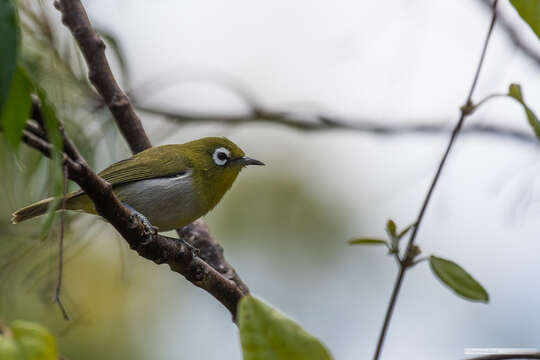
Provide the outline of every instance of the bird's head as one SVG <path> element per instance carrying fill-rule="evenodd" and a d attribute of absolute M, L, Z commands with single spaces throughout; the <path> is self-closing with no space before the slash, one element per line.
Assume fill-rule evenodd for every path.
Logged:
<path fill-rule="evenodd" d="M 208 201 L 214 206 L 232 185 L 240 172 L 245 167 L 251 165 L 265 165 L 260 161 L 246 156 L 243 150 L 234 143 L 226 138 L 212 137 L 201 138 L 184 144 L 185 152 L 189 159 L 194 171 L 194 180 L 203 193 L 208 196 Z"/>

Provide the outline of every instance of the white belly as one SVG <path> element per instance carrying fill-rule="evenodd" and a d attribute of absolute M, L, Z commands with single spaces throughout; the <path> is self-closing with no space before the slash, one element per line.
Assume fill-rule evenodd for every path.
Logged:
<path fill-rule="evenodd" d="M 183 175 L 175 177 L 143 180 L 118 186 L 114 188 L 115 194 L 124 202 L 140 213 L 147 217 L 151 224 L 159 228 L 159 231 L 168 231 L 188 224 L 203 215 L 191 180 L 191 171 Z"/>

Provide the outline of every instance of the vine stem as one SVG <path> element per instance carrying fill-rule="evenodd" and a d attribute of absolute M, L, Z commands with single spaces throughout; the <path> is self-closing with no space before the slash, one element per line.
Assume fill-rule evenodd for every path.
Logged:
<path fill-rule="evenodd" d="M 423 202 L 416 221 L 416 225 L 413 229 L 408 241 L 406 254 L 410 253 L 412 249 L 428 205 L 441 174 L 450 152 L 463 125 L 464 121 L 474 108 L 472 104 L 472 96 L 476 87 L 484 61 L 488 45 L 493 31 L 497 16 L 496 7 L 499 0 L 494 0 L 492 6 L 492 16 L 488 31 L 485 39 L 480 57 L 471 86 L 466 99 L 465 104 L 461 109 L 461 115 L 452 132 L 447 146 L 436 171 Z M 382 351 L 385 338 L 391 318 L 396 302 L 406 272 L 411 264 L 405 261 L 401 263 L 398 275 L 396 279 L 392 293 L 378 341 L 374 356 L 374 360 L 378 360 Z"/>

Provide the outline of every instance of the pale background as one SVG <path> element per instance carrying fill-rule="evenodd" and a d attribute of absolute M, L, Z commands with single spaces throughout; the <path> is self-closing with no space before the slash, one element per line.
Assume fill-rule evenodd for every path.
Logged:
<path fill-rule="evenodd" d="M 145 95 L 145 103 L 170 109 L 229 114 L 247 110 L 240 98 L 210 80 L 228 79 L 248 87 L 266 106 L 359 119 L 372 119 L 392 125 L 411 120 L 452 125 L 456 120 L 472 79 L 489 21 L 489 12 L 477 1 L 207 1 L 118 1 L 92 0 L 84 3 L 94 24 L 116 35 L 127 56 L 133 90 L 155 79 L 162 84 Z M 248 168 L 207 220 L 215 236 L 225 248 L 225 254 L 255 294 L 300 323 L 309 332 L 323 341 L 336 359 L 349 360 L 371 358 L 397 271 L 394 260 L 381 248 L 351 248 L 345 241 L 354 236 L 384 236 L 384 224 L 389 217 L 403 227 L 414 220 L 449 135 L 413 135 L 389 137 L 346 131 L 307 133 L 272 124 L 255 124 L 238 127 L 211 125 L 178 127 L 150 116 L 142 119 L 154 143 L 176 143 L 203 136 L 229 136 L 250 155 L 267 163 L 266 168 Z M 383 358 L 463 359 L 463 347 L 515 347 L 540 348 L 539 236 L 540 186 L 540 147 L 512 140 L 470 134 L 458 140 L 417 237 L 424 254 L 432 253 L 457 261 L 485 286 L 491 298 L 488 305 L 464 301 L 438 282 L 425 262 L 407 273 L 387 337 Z M 71 231 L 93 237 L 90 245 L 67 264 L 66 289 L 69 310 L 80 320 L 66 330 L 55 307 L 42 305 L 29 312 L 22 301 L 4 307 L 3 318 L 43 319 L 60 337 L 61 348 L 68 358 L 95 358 L 170 359 L 241 359 L 238 332 L 225 308 L 176 274 L 137 257 L 103 224 L 85 230 L 92 218 L 83 216 L 72 221 Z M 521 82 L 526 100 L 540 114 L 540 68 L 513 47 L 501 29 L 496 27 L 476 93 L 475 100 L 493 92 L 505 92 L 510 82 Z M 514 101 L 502 99 L 488 104 L 467 121 L 502 124 L 528 130 L 523 110 Z M 540 43 L 505 0 L 500 2 L 501 11 L 513 19 L 523 38 L 538 51 Z M 36 291 L 25 291 L 25 301 L 35 303 Z M 102 167 L 123 154 L 102 158 Z"/>

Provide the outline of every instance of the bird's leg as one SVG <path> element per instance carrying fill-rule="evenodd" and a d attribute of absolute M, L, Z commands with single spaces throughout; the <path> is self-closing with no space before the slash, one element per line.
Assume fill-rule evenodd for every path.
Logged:
<path fill-rule="evenodd" d="M 200 252 L 200 250 L 194 246 L 181 237 L 179 237 L 178 240 L 179 240 L 190 249 L 193 255 L 194 256 L 198 256 Z"/>
<path fill-rule="evenodd" d="M 148 218 L 141 213 L 137 211 L 126 203 L 124 201 L 123 204 L 131 213 L 131 215 L 139 219 L 144 226 L 145 230 L 144 236 L 145 235 L 146 236 L 145 241 L 141 242 L 142 245 L 148 245 L 152 240 L 152 236 L 157 233 L 158 228 L 153 226 L 148 219 Z"/>

